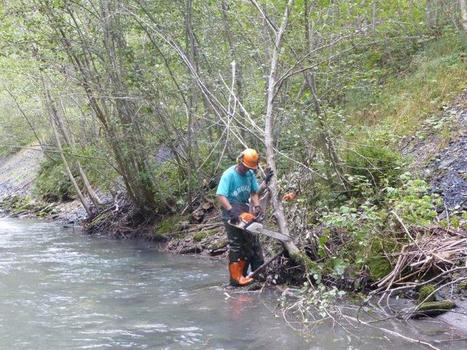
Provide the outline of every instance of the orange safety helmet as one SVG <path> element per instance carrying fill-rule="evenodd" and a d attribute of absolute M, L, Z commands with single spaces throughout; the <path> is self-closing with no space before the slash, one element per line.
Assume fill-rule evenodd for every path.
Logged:
<path fill-rule="evenodd" d="M 248 168 L 253 169 L 257 169 L 258 167 L 259 160 L 260 158 L 258 153 L 255 149 L 247 148 L 240 154 L 239 158 L 239 162 L 240 162 L 245 166 Z"/>

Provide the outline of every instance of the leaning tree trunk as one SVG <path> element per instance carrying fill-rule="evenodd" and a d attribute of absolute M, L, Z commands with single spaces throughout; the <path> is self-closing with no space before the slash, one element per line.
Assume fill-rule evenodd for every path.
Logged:
<path fill-rule="evenodd" d="M 467 7 L 466 0 L 458 0 L 461 13 L 461 22 L 464 30 L 467 31 Z"/>
<path fill-rule="evenodd" d="M 94 206 L 97 208 L 104 205 L 93 189 L 84 170 L 81 165 L 80 161 L 76 158 L 75 163 L 78 169 L 81 179 L 83 182 L 84 189 L 87 193 Z M 56 113 L 56 119 L 58 128 L 62 135 L 65 141 L 68 146 L 73 148 L 76 144 L 73 134 L 68 131 L 62 118 L 60 114 Z M 62 104 L 62 112 L 65 113 L 65 110 Z"/>
<path fill-rule="evenodd" d="M 56 121 L 58 113 L 55 107 L 51 97 L 48 89 L 43 79 L 42 78 L 42 83 L 44 90 L 45 100 L 45 104 L 48 108 L 50 112 L 49 117 L 50 123 L 52 127 L 56 141 L 59 153 L 62 159 L 64 166 L 78 196 L 80 201 L 89 218 L 92 214 L 92 212 L 72 173 L 69 165 L 64 153 L 59 136 L 56 125 Z"/>
<path fill-rule="evenodd" d="M 293 4 L 294 0 L 289 0 L 284 13 L 281 25 L 275 32 L 275 40 L 272 52 L 267 89 L 267 97 L 265 123 L 264 138 L 266 150 L 266 158 L 269 167 L 277 174 L 277 170 L 275 157 L 273 132 L 274 128 L 274 119 L 273 115 L 274 103 L 274 99 L 277 92 L 276 83 L 276 79 L 279 54 L 283 34 L 287 26 L 289 13 L 290 9 Z M 290 235 L 282 204 L 279 198 L 278 185 L 276 177 L 272 177 L 270 185 L 272 206 L 274 210 L 274 215 L 279 226 L 280 232 L 290 237 Z M 307 268 L 315 264 L 307 257 L 305 253 L 301 252 L 291 239 L 290 241 L 284 243 L 284 246 L 292 260 L 302 265 Z"/>
<path fill-rule="evenodd" d="M 55 125 L 55 121 L 51 118 L 50 122 L 52 126 L 57 144 L 58 149 L 63 162 L 65 168 L 70 179 L 79 198 L 81 203 L 83 206 L 88 216 L 89 217 L 93 216 L 89 206 L 86 202 L 85 198 L 78 185 L 72 173 L 69 165 L 62 148 L 60 138 Z"/>

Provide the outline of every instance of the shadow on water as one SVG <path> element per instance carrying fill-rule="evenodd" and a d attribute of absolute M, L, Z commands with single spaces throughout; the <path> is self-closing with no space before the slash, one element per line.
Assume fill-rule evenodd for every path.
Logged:
<path fill-rule="evenodd" d="M 0 218 L 0 342 L 5 349 L 161 349 L 265 349 L 385 349 L 397 347 L 401 349 L 423 349 L 421 345 L 406 343 L 369 330 L 358 330 L 359 334 L 355 337 L 329 324 L 317 328 L 305 337 L 289 328 L 277 310 L 277 295 L 270 292 L 261 294 L 257 292 L 241 293 L 224 288 L 228 279 L 225 263 L 201 258 L 169 255 L 158 252 L 153 244 L 141 241 L 122 241 L 84 235 L 77 230 L 63 228 L 55 224 Z M 446 332 L 438 326 L 433 332 Z"/>

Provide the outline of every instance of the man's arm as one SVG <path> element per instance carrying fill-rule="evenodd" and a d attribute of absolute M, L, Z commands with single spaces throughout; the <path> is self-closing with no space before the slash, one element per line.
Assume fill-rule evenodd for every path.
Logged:
<path fill-rule="evenodd" d="M 258 194 L 261 195 L 266 189 L 267 188 L 270 181 L 274 174 L 273 170 L 269 167 L 265 169 L 265 177 L 259 187 Z"/>
<path fill-rule="evenodd" d="M 266 190 L 267 186 L 267 185 L 265 181 L 262 181 L 259 187 L 258 195 L 259 194 L 261 194 Z"/>
<path fill-rule="evenodd" d="M 228 211 L 232 209 L 232 206 L 229 201 L 225 196 L 221 195 L 217 195 L 217 198 L 219 202 L 224 209 Z"/>
<path fill-rule="evenodd" d="M 251 193 L 250 198 L 252 206 L 255 207 L 260 205 L 259 194 L 257 193 Z"/>

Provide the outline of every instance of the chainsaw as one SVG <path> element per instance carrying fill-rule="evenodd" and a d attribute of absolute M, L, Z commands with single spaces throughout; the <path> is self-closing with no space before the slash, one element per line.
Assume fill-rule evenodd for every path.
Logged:
<path fill-rule="evenodd" d="M 256 216 L 253 214 L 248 212 L 244 212 L 239 215 L 239 223 L 233 224 L 229 219 L 229 224 L 240 229 L 245 230 L 253 234 L 259 234 L 267 236 L 272 238 L 278 240 L 283 243 L 290 241 L 291 239 L 290 237 L 281 233 L 264 228 L 262 222 L 264 218 L 263 214 Z"/>

